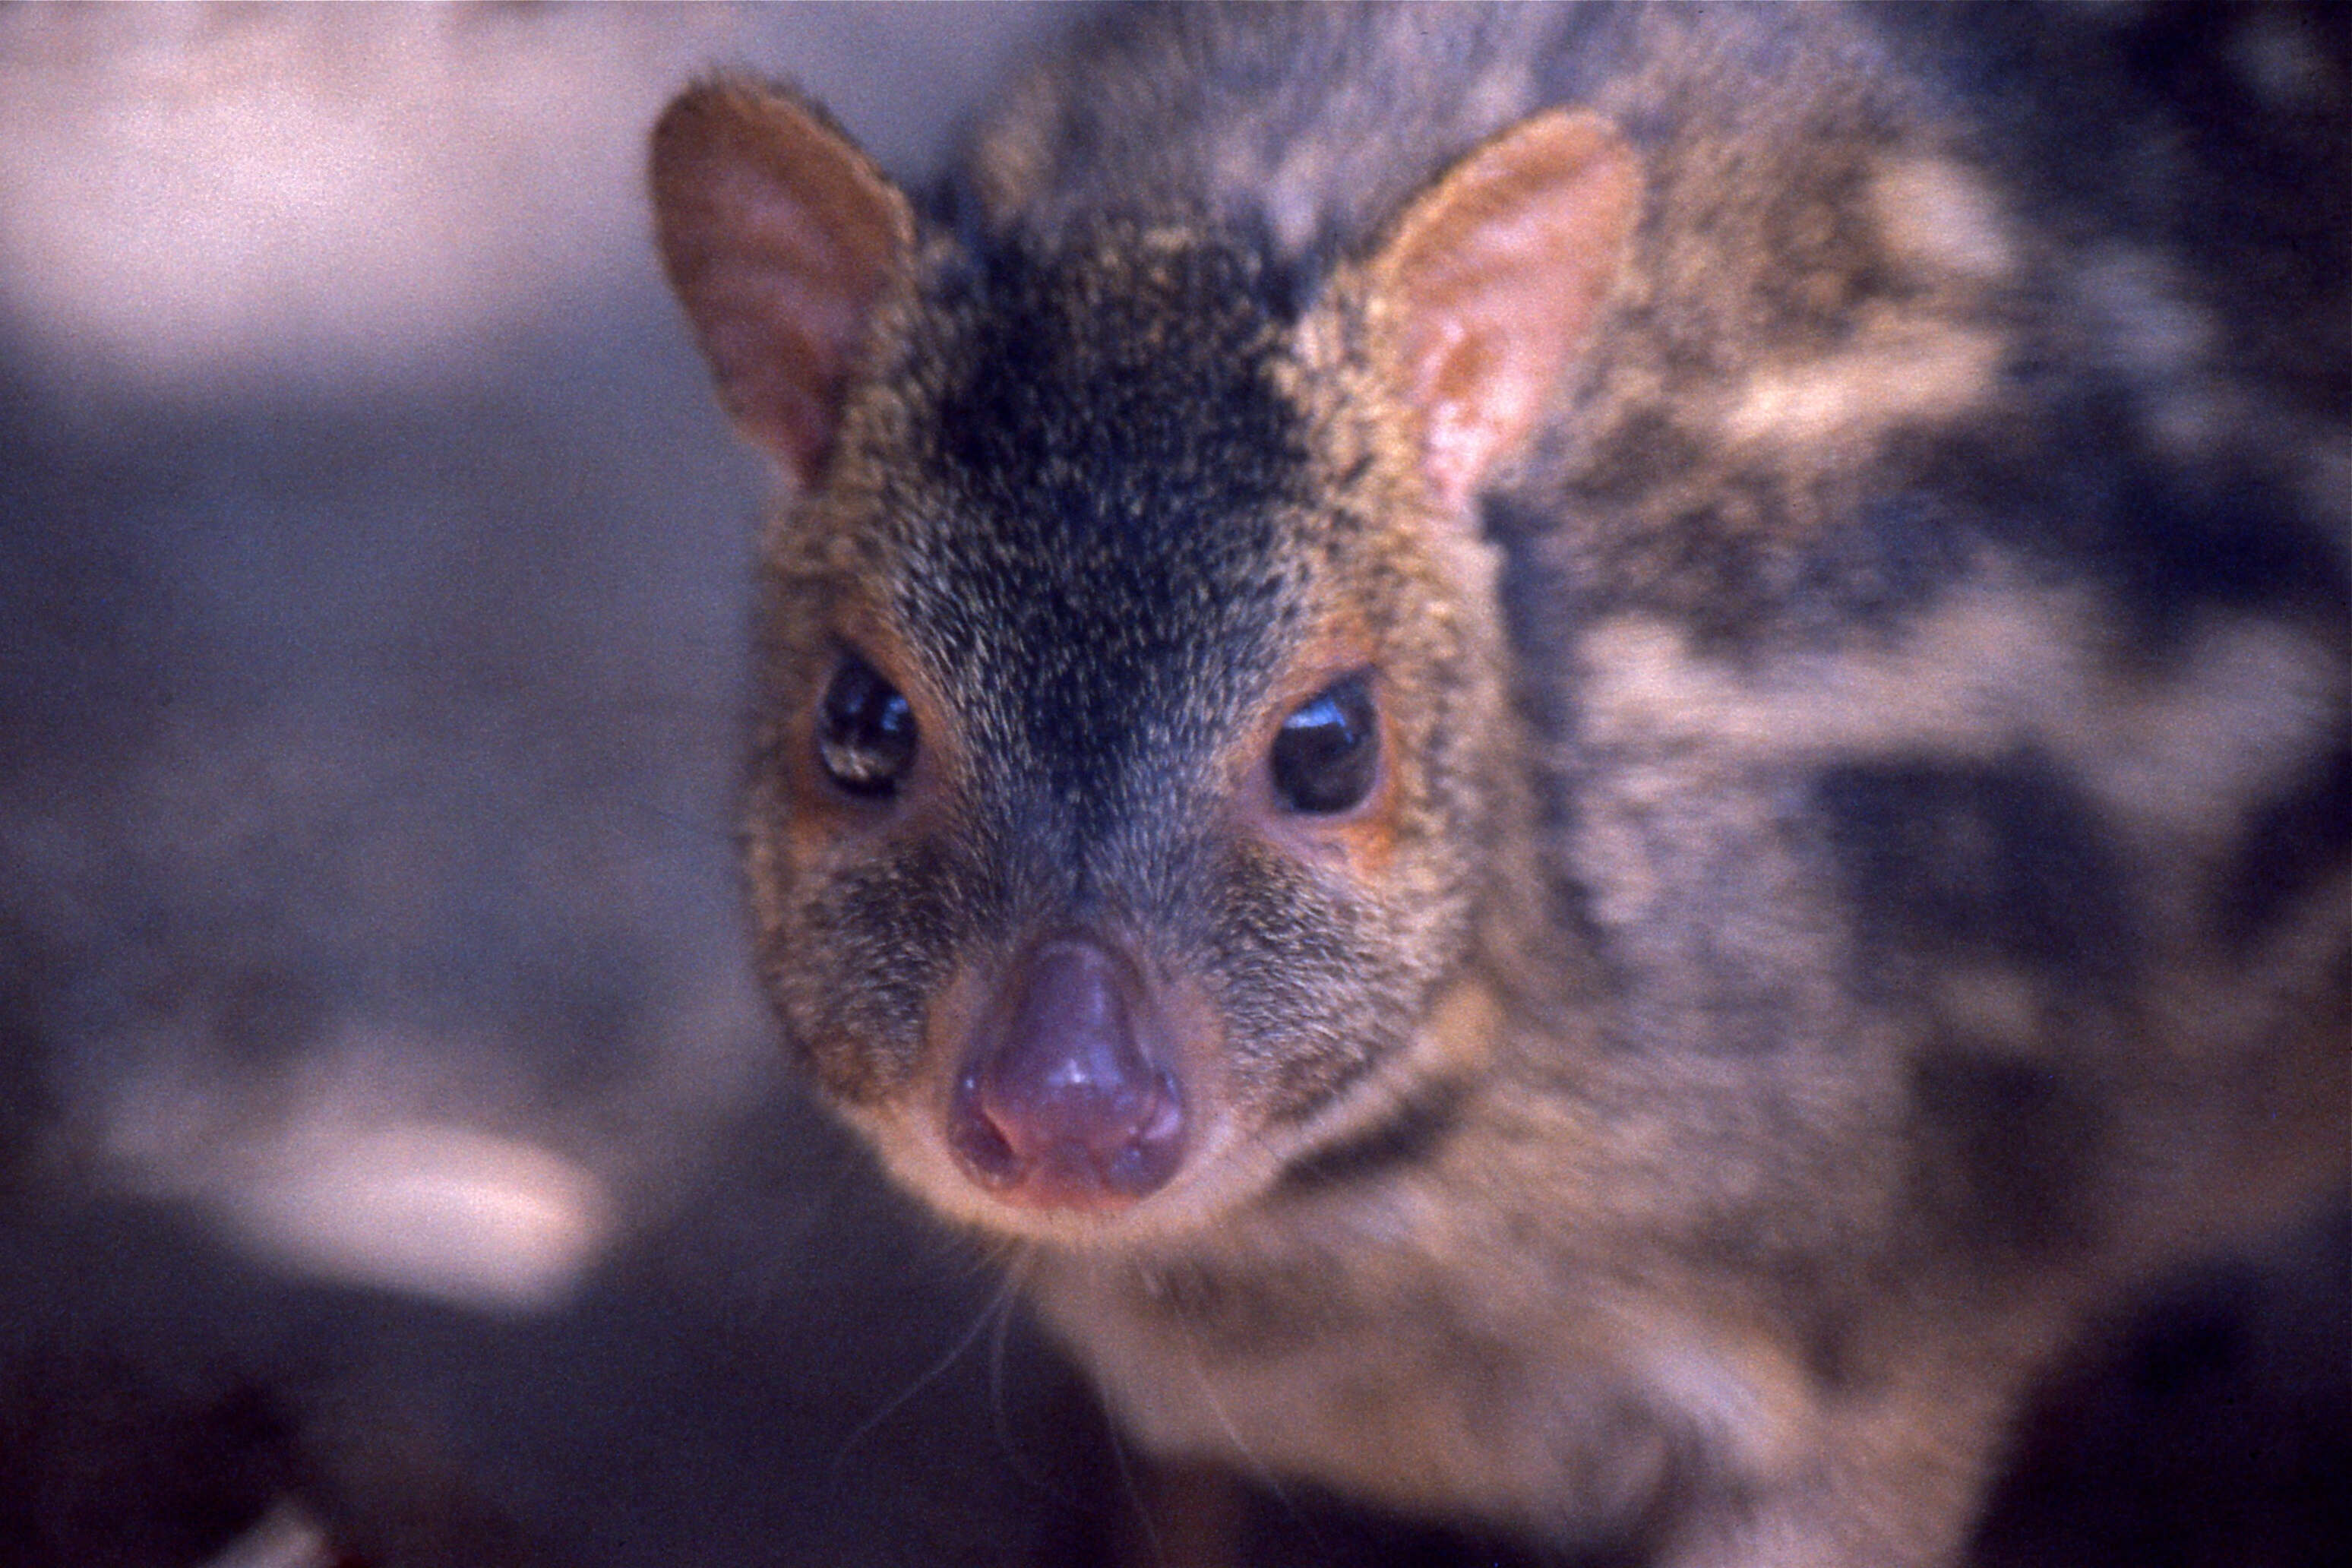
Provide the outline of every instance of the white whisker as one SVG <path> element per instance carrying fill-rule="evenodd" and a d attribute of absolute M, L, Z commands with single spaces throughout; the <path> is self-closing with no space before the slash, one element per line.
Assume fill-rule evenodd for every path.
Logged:
<path fill-rule="evenodd" d="M 1001 1294 L 975 1315 L 971 1324 L 937 1361 L 879 1407 L 844 1439 L 832 1462 L 827 1488 L 828 1493 L 837 1493 L 842 1486 L 846 1463 L 854 1448 L 941 1376 L 981 1338 L 997 1311 Z"/>

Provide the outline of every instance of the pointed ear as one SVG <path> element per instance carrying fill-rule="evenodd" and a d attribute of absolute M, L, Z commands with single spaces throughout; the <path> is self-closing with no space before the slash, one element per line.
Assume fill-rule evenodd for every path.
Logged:
<path fill-rule="evenodd" d="M 722 404 L 742 431 L 780 458 L 796 483 L 811 483 L 832 446 L 845 377 L 866 342 L 874 310 L 893 281 L 907 275 L 915 244 L 915 220 L 906 197 L 814 107 L 767 87 L 724 79 L 697 87 L 672 102 L 652 133 L 651 179 L 659 243 L 668 276 L 712 368 Z"/>
<path fill-rule="evenodd" d="M 1438 500 L 1450 510 L 1467 505 L 1497 462 L 1512 454 L 1540 421 L 1560 379 L 1585 343 L 1622 265 L 1640 209 L 1643 184 L 1635 154 L 1612 125 L 1590 111 L 1552 110 L 1529 119 L 1468 156 L 1414 200 L 1372 261 L 1370 273 L 1373 318 L 1382 323 L 1390 366 L 1420 420 L 1425 473 Z"/>

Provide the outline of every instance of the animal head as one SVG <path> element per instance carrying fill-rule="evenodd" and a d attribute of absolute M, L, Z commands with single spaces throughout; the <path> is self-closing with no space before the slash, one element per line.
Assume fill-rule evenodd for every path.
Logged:
<path fill-rule="evenodd" d="M 655 132 L 653 178 L 663 256 L 736 425 L 778 461 L 790 495 L 767 540 L 748 840 L 761 966 L 795 1053 L 900 1177 L 941 1210 L 1004 1235 L 1078 1242 L 1201 1226 L 1476 1044 L 1441 1018 L 1510 840 L 1510 731 L 1476 494 L 1523 447 L 1616 278 L 1640 197 L 1632 153 L 1590 114 L 1543 114 L 1475 152 L 1419 195 L 1365 253 L 1310 279 L 1229 228 L 1155 216 L 1039 233 L 956 234 L 929 221 L 813 106 L 782 90 L 721 79 L 682 96 Z"/>

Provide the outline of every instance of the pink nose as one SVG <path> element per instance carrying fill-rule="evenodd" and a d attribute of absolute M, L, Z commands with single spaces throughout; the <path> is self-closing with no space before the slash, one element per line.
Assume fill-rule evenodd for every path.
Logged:
<path fill-rule="evenodd" d="M 1069 937 L 1045 942 L 1009 974 L 998 1004 L 985 1015 L 953 1094 L 949 1121 L 951 1145 L 973 1179 L 1008 1201 L 1038 1207 L 1098 1208 L 1119 1207 L 1160 1188 L 1176 1171 L 1183 1152 L 1184 1114 L 1177 1083 L 1166 1065 L 1160 1017 L 1143 978 L 1124 956 L 1087 938 Z"/>

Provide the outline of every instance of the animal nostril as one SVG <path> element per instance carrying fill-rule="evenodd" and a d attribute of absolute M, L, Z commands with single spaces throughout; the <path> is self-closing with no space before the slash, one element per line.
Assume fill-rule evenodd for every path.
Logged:
<path fill-rule="evenodd" d="M 984 1184 L 992 1187 L 1007 1186 L 1018 1179 L 1025 1163 L 982 1101 L 976 1071 L 967 1071 L 957 1084 L 950 1112 L 950 1141 L 957 1155 L 970 1172 Z"/>
<path fill-rule="evenodd" d="M 972 1177 L 1009 1199 L 1045 1206 L 1099 1207 L 1138 1199 L 1164 1185 L 1181 1163 L 1184 1134 L 1183 1105 L 1175 1078 L 1163 1062 L 1159 1014 L 1140 976 L 1125 959 L 1092 941 L 1066 937 L 1041 945 L 1008 976 L 997 1005 L 986 1015 L 957 1084 L 950 1113 L 950 1142 Z"/>

